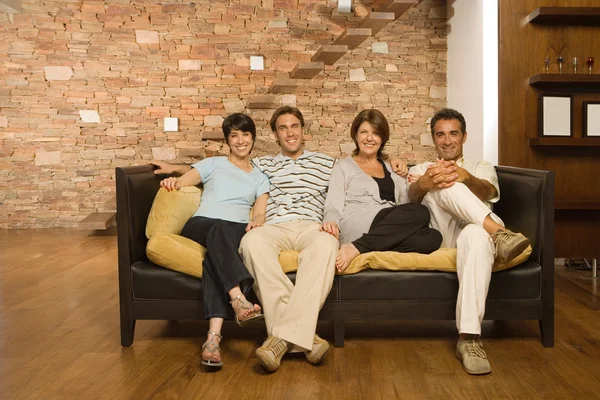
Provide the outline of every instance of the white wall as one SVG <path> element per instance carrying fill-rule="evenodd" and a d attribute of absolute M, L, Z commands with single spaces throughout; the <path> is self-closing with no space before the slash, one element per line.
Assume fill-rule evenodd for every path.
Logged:
<path fill-rule="evenodd" d="M 468 138 L 464 148 L 464 155 L 469 158 L 485 159 L 497 165 L 498 157 L 498 128 L 497 124 L 498 108 L 498 23 L 498 0 L 448 0 L 447 6 L 448 18 L 448 107 L 456 109 L 464 115 L 467 123 Z"/>

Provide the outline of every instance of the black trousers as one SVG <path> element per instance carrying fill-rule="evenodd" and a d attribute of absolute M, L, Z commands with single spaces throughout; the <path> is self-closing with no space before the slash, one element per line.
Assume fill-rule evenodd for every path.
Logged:
<path fill-rule="evenodd" d="M 368 232 L 352 243 L 362 253 L 373 251 L 385 251 L 412 252 L 428 254 L 438 249 L 442 242 L 442 235 L 436 230 L 429 227 L 430 213 L 427 207 L 421 204 L 412 204 L 408 203 L 383 209 L 375 217 Z"/>
<path fill-rule="evenodd" d="M 205 318 L 228 318 L 233 317 L 233 309 L 229 303 L 230 299 L 228 292 L 238 284 L 245 295 L 252 287 L 254 279 L 244 265 L 239 255 L 238 250 L 241 240 L 245 232 L 246 223 L 239 223 L 222 220 L 196 216 L 187 221 L 183 229 L 181 235 L 194 241 L 205 247 L 207 250 L 203 265 L 202 281 L 205 312 Z"/>

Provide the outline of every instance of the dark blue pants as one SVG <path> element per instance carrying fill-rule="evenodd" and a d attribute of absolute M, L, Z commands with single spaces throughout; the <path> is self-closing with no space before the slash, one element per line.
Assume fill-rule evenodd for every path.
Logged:
<path fill-rule="evenodd" d="M 238 284 L 245 295 L 252 287 L 254 279 L 244 265 L 238 253 L 240 242 L 245 232 L 246 223 L 239 223 L 222 220 L 196 216 L 187 221 L 183 229 L 181 235 L 194 241 L 205 247 L 207 251 L 203 264 L 202 282 L 205 313 L 205 318 L 230 318 L 234 315 L 232 307 L 229 303 L 230 299 L 228 292 Z"/>
<path fill-rule="evenodd" d="M 361 254 L 372 251 L 382 251 L 413 252 L 425 254 L 429 254 L 438 249 L 442 241 L 442 235 L 436 230 L 429 227 L 430 217 L 429 209 L 425 205 L 408 203 L 383 209 L 375 216 L 368 232 L 352 243 L 358 249 Z"/>

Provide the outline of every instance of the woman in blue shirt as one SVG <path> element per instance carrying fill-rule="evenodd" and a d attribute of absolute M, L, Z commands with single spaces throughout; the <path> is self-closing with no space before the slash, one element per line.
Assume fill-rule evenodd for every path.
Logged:
<path fill-rule="evenodd" d="M 181 235 L 191 239 L 207 248 L 206 258 L 203 263 L 203 290 L 206 318 L 211 319 L 207 340 L 202 347 L 202 364 L 213 367 L 222 367 L 219 344 L 222 338 L 220 334 L 224 318 L 234 316 L 236 322 L 239 326 L 264 318 L 260 306 L 249 302 L 245 297 L 255 281 L 244 265 L 238 253 L 238 249 L 242 237 L 247 231 L 262 226 L 264 222 L 270 184 L 268 178 L 251 164 L 250 155 L 256 136 L 255 124 L 249 116 L 241 113 L 229 115 L 223 122 L 222 127 L 227 144 L 230 148 L 230 156 L 208 158 L 192 165 L 190 170 L 180 177 L 172 177 L 162 180 L 160 185 L 170 191 L 186 186 L 195 186 L 202 183 L 204 187 L 200 206 L 193 216 L 184 226 Z M 252 220 L 248 217 L 254 204 Z M 154 163 L 161 168 L 164 163 Z"/>

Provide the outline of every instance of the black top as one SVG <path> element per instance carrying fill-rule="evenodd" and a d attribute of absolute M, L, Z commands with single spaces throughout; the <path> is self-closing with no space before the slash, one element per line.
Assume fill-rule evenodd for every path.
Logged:
<path fill-rule="evenodd" d="M 381 199 L 389 201 L 395 203 L 395 186 L 390 173 L 381 159 L 379 159 L 384 171 L 384 177 L 382 178 L 372 177 L 378 185 Z"/>

